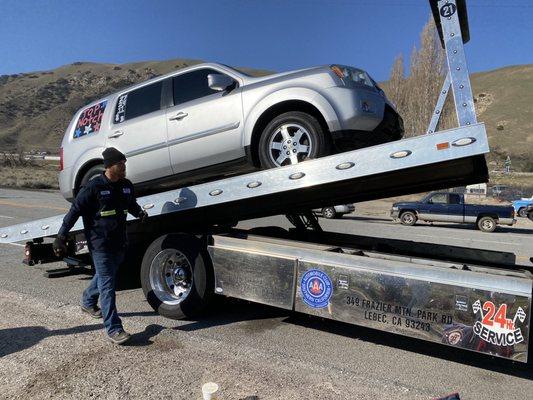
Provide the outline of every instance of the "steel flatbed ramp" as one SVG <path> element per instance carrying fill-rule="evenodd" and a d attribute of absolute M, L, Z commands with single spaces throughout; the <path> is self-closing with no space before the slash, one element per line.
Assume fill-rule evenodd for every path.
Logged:
<path fill-rule="evenodd" d="M 480 123 L 427 135 L 420 136 L 308 161 L 295 165 L 262 171 L 142 197 L 137 200 L 154 220 L 159 219 L 161 224 L 170 224 L 176 227 L 179 223 L 215 224 L 286 213 L 340 203 L 365 201 L 487 181 L 488 174 L 483 154 L 488 153 L 489 149 L 484 125 Z M 64 217 L 60 215 L 0 229 L 0 243 L 9 243 L 56 235 Z M 83 227 L 80 219 L 71 232 L 81 231 Z"/>

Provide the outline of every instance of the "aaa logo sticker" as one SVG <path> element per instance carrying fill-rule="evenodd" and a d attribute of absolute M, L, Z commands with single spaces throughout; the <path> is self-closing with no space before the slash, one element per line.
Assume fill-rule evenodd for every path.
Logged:
<path fill-rule="evenodd" d="M 512 319 L 507 318 L 507 304 L 501 304 L 498 308 L 492 301 L 485 301 L 482 306 L 480 300 L 477 300 L 472 306 L 474 314 L 479 314 L 481 321 L 476 321 L 473 327 L 473 332 L 483 340 L 498 346 L 511 346 L 524 341 L 521 329 L 517 327 L 517 324 L 523 324 L 527 316 L 524 310 L 520 306 Z"/>
<path fill-rule="evenodd" d="M 323 308 L 327 307 L 330 298 L 332 294 L 332 283 L 327 274 L 319 270 L 313 269 L 306 272 L 301 279 L 301 289 L 303 301 L 309 306 L 313 308 Z"/>

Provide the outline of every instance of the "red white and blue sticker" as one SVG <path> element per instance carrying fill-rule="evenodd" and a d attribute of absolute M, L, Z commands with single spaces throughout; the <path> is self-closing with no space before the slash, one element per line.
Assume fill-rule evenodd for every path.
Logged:
<path fill-rule="evenodd" d="M 332 283 L 330 278 L 325 272 L 315 269 L 310 269 L 301 277 L 301 290 L 303 301 L 309 306 L 313 308 L 323 308 L 327 307 L 332 294 Z"/>
<path fill-rule="evenodd" d="M 78 120 L 74 133 L 73 138 L 79 138 L 85 136 L 89 134 L 97 133 L 100 129 L 101 124 L 104 112 L 107 104 L 107 99 L 82 111 Z"/>

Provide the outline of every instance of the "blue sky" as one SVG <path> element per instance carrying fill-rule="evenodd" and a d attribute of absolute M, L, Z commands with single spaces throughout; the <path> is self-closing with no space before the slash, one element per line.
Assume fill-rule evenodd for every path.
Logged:
<path fill-rule="evenodd" d="M 0 75 L 50 69 L 77 61 L 120 63 L 178 58 L 202 59 L 233 65 L 281 71 L 320 64 L 341 63 L 365 68 L 378 80 L 387 80 L 394 57 L 401 52 L 407 59 L 413 46 L 418 43 L 419 34 L 430 13 L 427 0 L 197 0 L 193 1 L 133 0 L 100 1 L 56 0 L 42 1 L 0 0 Z M 472 41 L 466 47 L 470 72 L 484 71 L 509 65 L 533 63 L 533 0 L 467 0 Z"/>

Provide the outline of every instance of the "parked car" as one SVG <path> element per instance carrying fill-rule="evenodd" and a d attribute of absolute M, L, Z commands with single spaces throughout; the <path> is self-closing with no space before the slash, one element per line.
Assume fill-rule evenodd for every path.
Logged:
<path fill-rule="evenodd" d="M 284 166 L 334 153 L 400 139 L 403 134 L 403 122 L 393 105 L 369 74 L 360 69 L 338 65 L 322 66 L 254 78 L 222 64 L 201 64 L 155 78 L 122 90 L 90 104 L 77 112 L 66 130 L 61 147 L 59 186 L 64 198 L 73 199 L 80 187 L 103 170 L 101 153 L 107 147 L 115 147 L 128 157 L 128 177 L 134 184 L 139 195 L 175 186 L 211 180 L 230 175 L 240 174 L 254 169 Z"/>
<path fill-rule="evenodd" d="M 526 209 L 526 215 L 529 220 L 533 221 L 533 204 L 529 205 L 528 205 Z"/>
<path fill-rule="evenodd" d="M 518 216 L 523 217 L 527 217 L 527 208 L 529 205 L 533 205 L 533 197 L 528 199 L 526 198 L 521 198 L 523 199 L 513 201 L 512 204 L 515 210 L 515 212 Z"/>
<path fill-rule="evenodd" d="M 345 205 L 340 205 L 325 207 L 321 209 L 317 209 L 313 210 L 315 212 L 319 214 L 323 217 L 329 219 L 341 218 L 343 215 L 354 212 L 355 208 L 354 204 L 343 204 Z"/>
<path fill-rule="evenodd" d="M 451 222 L 464 223 L 471 223 L 475 224 L 477 228 L 484 232 L 493 232 L 497 225 L 512 225 L 516 222 L 514 208 L 511 206 L 496 206 L 488 205 L 466 204 L 462 194 L 452 193 L 431 193 L 419 202 L 399 202 L 392 205 L 391 216 L 394 220 L 398 220 L 404 225 L 414 225 L 418 220 L 429 221 Z"/>

